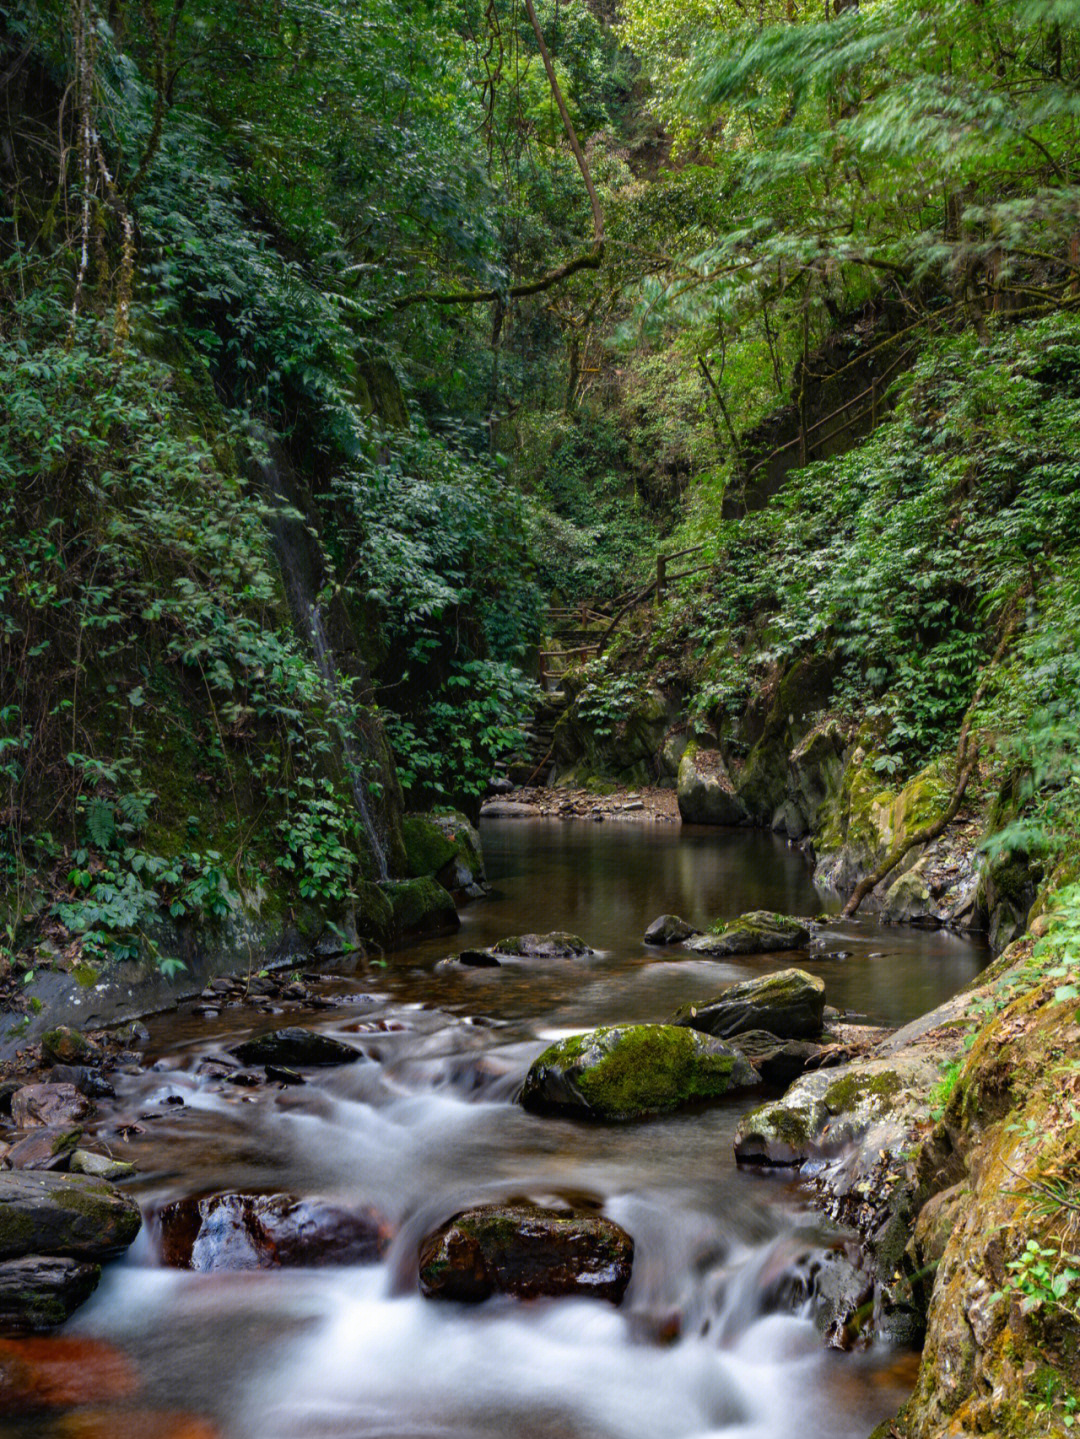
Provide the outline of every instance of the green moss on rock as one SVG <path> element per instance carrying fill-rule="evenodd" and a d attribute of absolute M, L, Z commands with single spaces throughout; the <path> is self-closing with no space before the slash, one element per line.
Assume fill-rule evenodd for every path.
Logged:
<path fill-rule="evenodd" d="M 529 1070 L 521 1096 L 523 1107 L 539 1112 L 562 1111 L 601 1119 L 621 1120 L 674 1109 L 700 1101 L 718 1098 L 733 1088 L 757 1084 L 759 1078 L 742 1055 L 717 1040 L 689 1029 L 665 1025 L 638 1025 L 625 1028 L 608 1027 L 560 1041 L 543 1052 Z"/>

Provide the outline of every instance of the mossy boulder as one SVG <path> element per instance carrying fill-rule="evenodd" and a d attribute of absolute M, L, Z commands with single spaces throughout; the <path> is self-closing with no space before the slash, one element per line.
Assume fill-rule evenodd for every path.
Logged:
<path fill-rule="evenodd" d="M 719 1098 L 733 1089 L 759 1084 L 755 1070 L 739 1052 L 716 1039 L 679 1026 L 647 1024 L 622 1027 L 607 1027 L 557 1042 L 544 1051 L 529 1068 L 519 1102 L 528 1110 L 543 1113 L 561 1113 L 608 1120 L 623 1120 L 676 1109 L 687 1104 Z"/>
<path fill-rule="evenodd" d="M 691 938 L 685 942 L 686 947 L 698 953 L 719 957 L 747 954 L 781 952 L 806 948 L 810 940 L 810 931 L 801 920 L 768 911 L 756 911 L 746 913 L 729 922 L 719 924 L 708 933 Z"/>
<path fill-rule="evenodd" d="M 711 825 L 738 825 L 747 819 L 747 808 L 735 791 L 735 787 L 719 750 L 705 748 L 691 742 L 683 752 L 678 768 L 677 791 L 680 814 L 684 822 Z"/>
<path fill-rule="evenodd" d="M 43 1034 L 41 1038 L 42 1061 L 49 1065 L 78 1065 L 91 1066 L 100 1063 L 104 1057 L 104 1052 L 99 1044 L 89 1039 L 73 1027 L 62 1025 Z"/>
<path fill-rule="evenodd" d="M 137 1235 L 141 1222 L 138 1204 L 102 1180 L 84 1176 L 35 1171 L 0 1172 L 0 1261 L 28 1256 L 59 1256 L 97 1263 L 123 1253 Z"/>
<path fill-rule="evenodd" d="M 634 1251 L 633 1239 L 619 1225 L 591 1212 L 546 1208 L 526 1203 L 484 1205 L 457 1214 L 421 1241 L 418 1255 L 420 1288 L 425 1297 L 477 1303 L 497 1292 L 528 1299 L 544 1296 L 591 1297 L 619 1304 L 630 1280 Z"/>
<path fill-rule="evenodd" d="M 595 953 L 588 944 L 578 936 L 564 932 L 554 932 L 547 934 L 527 934 L 507 937 L 497 943 L 492 949 L 493 955 L 511 958 L 544 959 L 575 959 L 585 957 Z"/>
<path fill-rule="evenodd" d="M 483 856 L 479 834 L 464 814 L 452 812 L 444 814 L 408 814 L 403 821 L 403 832 L 407 858 L 407 874 L 413 878 L 433 876 L 450 892 L 467 892 L 482 885 L 485 879 Z"/>
<path fill-rule="evenodd" d="M 752 1031 L 765 1031 L 780 1040 L 811 1039 L 821 1034 L 825 1002 L 825 986 L 821 978 L 795 967 L 733 985 L 711 1000 L 685 1007 L 678 1011 L 672 1022 L 721 1038 L 729 1038 Z"/>
<path fill-rule="evenodd" d="M 429 875 L 386 885 L 385 891 L 391 903 L 395 938 L 399 940 L 426 938 L 455 932 L 461 925 L 454 901 L 445 888 Z"/>

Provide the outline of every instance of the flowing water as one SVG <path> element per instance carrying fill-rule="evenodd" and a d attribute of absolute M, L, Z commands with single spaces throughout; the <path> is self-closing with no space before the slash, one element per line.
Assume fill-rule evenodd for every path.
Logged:
<path fill-rule="evenodd" d="M 228 1439 L 458 1439 L 511 1435 L 542 1439 L 860 1439 L 906 1397 L 911 1360 L 883 1351 L 842 1355 L 826 1349 L 795 1295 L 795 1279 L 821 1240 L 821 1227 L 795 1182 L 736 1170 L 730 1144 L 737 1119 L 761 1094 L 631 1125 L 597 1125 L 526 1115 L 512 1100 L 528 1064 L 550 1037 L 603 1022 L 665 1019 L 678 1004 L 795 960 L 823 974 L 831 1003 L 895 1025 L 929 1008 L 968 981 L 988 958 L 979 945 L 950 935 L 837 922 L 834 947 L 853 951 L 843 962 L 784 955 L 729 963 L 643 948 L 644 926 L 664 910 L 700 923 L 758 906 L 810 914 L 822 908 L 801 857 L 770 835 L 619 824 L 495 821 L 481 826 L 494 897 L 468 907 L 457 939 L 428 943 L 314 986 L 338 1004 L 301 1021 L 362 1047 L 369 1061 L 315 1074 L 304 1088 L 242 1090 L 221 1081 L 207 1060 L 249 1033 L 298 1021 L 228 1008 L 209 1021 L 185 1009 L 150 1022 L 149 1071 L 124 1078 L 103 1126 L 106 1139 L 136 1121 L 143 1131 L 114 1147 L 139 1164 L 138 1194 L 148 1212 L 173 1197 L 229 1188 L 281 1190 L 376 1206 L 397 1232 L 384 1262 L 367 1267 L 198 1275 L 159 1267 L 151 1223 L 67 1331 L 108 1340 L 133 1357 L 153 1407 L 203 1415 Z M 627 1228 L 637 1242 L 633 1281 L 621 1308 L 590 1300 L 490 1301 L 476 1308 L 423 1300 L 415 1288 L 417 1239 L 467 1202 L 512 1196 L 589 1200 Z M 579 932 L 598 952 L 586 961 L 511 964 L 496 970 L 436 971 L 439 957 L 516 932 L 557 929 Z M 37 1422 L 18 1432 L 39 1439 L 75 1432 Z"/>

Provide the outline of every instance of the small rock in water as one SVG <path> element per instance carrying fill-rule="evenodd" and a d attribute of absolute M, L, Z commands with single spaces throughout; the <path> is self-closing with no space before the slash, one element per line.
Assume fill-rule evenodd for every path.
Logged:
<path fill-rule="evenodd" d="M 287 1067 L 268 1064 L 265 1068 L 267 1080 L 287 1085 L 297 1086 L 306 1084 L 306 1079 L 296 1071 Z"/>
<path fill-rule="evenodd" d="M 436 967 L 440 969 L 469 968 L 500 968 L 500 961 L 491 951 L 468 949 L 439 961 Z"/>
<path fill-rule="evenodd" d="M 81 1128 L 68 1129 L 47 1127 L 39 1127 L 10 1147 L 5 1160 L 7 1167 L 14 1170 L 34 1170 L 38 1171 L 65 1170 L 69 1168 L 71 1156 L 81 1137 Z"/>
<path fill-rule="evenodd" d="M 76 1149 L 72 1155 L 69 1167 L 72 1173 L 79 1173 L 115 1182 L 127 1178 L 136 1173 L 136 1168 L 133 1164 L 91 1151 Z"/>
<path fill-rule="evenodd" d="M 593 954 L 593 950 L 578 936 L 563 932 L 553 932 L 548 934 L 527 934 L 509 937 L 498 942 L 493 948 L 494 955 L 519 958 L 562 959 L 578 958 Z"/>
<path fill-rule="evenodd" d="M 205 1272 L 375 1262 L 382 1254 L 390 1237 L 384 1222 L 371 1210 L 355 1211 L 286 1194 L 250 1195 L 232 1193 L 177 1201 L 163 1208 L 158 1216 L 163 1264 Z"/>
<path fill-rule="evenodd" d="M 682 942 L 701 932 L 677 916 L 665 913 L 656 919 L 648 926 L 644 936 L 644 943 L 652 945 L 664 945 Z"/>
<path fill-rule="evenodd" d="M 84 1065 L 98 1063 L 105 1057 L 100 1045 L 84 1036 L 77 1029 L 62 1025 L 45 1033 L 41 1039 L 42 1059 L 47 1064 Z"/>
<path fill-rule="evenodd" d="M 92 1107 L 86 1097 L 71 1083 L 34 1084 L 21 1088 L 12 1097 L 12 1120 L 18 1126 L 24 1128 L 38 1125 L 53 1128 L 76 1123 L 90 1115 Z"/>
<path fill-rule="evenodd" d="M 115 1097 L 114 1087 L 99 1070 L 81 1065 L 55 1064 L 49 1072 L 45 1083 L 70 1083 L 89 1098 Z"/>
<path fill-rule="evenodd" d="M 498 1292 L 525 1299 L 543 1296 L 587 1296 L 620 1303 L 632 1273 L 634 1246 L 631 1236 L 611 1221 L 591 1213 L 551 1209 L 531 1204 L 491 1204 L 460 1212 L 423 1240 L 419 1248 L 420 1291 L 427 1297 L 477 1303 Z"/>
<path fill-rule="evenodd" d="M 243 1063 L 264 1065 L 270 1063 L 294 1067 L 325 1067 L 354 1062 L 362 1058 L 360 1051 L 322 1034 L 297 1027 L 291 1027 L 272 1031 L 235 1046 L 232 1051 Z"/>

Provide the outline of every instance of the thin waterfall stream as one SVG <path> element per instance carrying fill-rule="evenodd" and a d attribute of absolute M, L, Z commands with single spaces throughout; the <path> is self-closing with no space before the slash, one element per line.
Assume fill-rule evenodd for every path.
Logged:
<path fill-rule="evenodd" d="M 740 1172 L 731 1155 L 733 1128 L 760 1092 L 637 1123 L 601 1124 L 529 1115 L 514 1100 L 529 1063 L 552 1038 L 600 1024 L 659 1018 L 729 982 L 791 963 L 792 955 L 723 961 L 650 951 L 640 941 L 646 923 L 665 909 L 697 922 L 757 906 L 812 913 L 821 907 L 801 857 L 768 833 L 517 820 L 481 823 L 493 897 L 466 907 L 456 941 L 430 940 L 374 964 L 355 957 L 330 972 L 297 975 L 312 1004 L 267 999 L 261 1012 L 223 994 L 213 1013 L 192 1003 L 148 1021 L 147 1069 L 118 1076 L 116 1099 L 103 1103 L 98 1138 L 139 1167 L 134 1189 L 148 1220 L 139 1239 L 64 1333 L 119 1348 L 138 1373 L 138 1394 L 118 1404 L 109 1434 L 123 1436 L 131 1407 L 193 1416 L 168 1435 L 211 1434 L 217 1439 L 697 1439 L 862 1439 L 904 1400 L 914 1377 L 912 1356 L 878 1347 L 859 1354 L 828 1351 L 812 1320 L 815 1272 L 841 1239 L 815 1213 L 796 1179 Z M 590 1206 L 625 1227 L 636 1244 L 631 1284 L 620 1307 L 594 1299 L 490 1300 L 474 1306 L 422 1298 L 416 1283 L 420 1237 L 470 1203 L 514 1198 Z M 285 1193 L 378 1212 L 389 1242 L 382 1259 L 367 1264 L 198 1273 L 163 1266 L 156 1215 L 172 1200 L 220 1192 Z M 987 960 L 979 943 L 948 934 L 883 928 L 871 920 L 835 926 L 850 959 L 795 958 L 824 977 L 830 1001 L 891 1025 L 906 1021 L 964 986 Z M 306 1083 L 247 1086 L 232 1081 L 239 1041 L 282 1025 L 303 1025 L 361 1050 L 360 1062 L 307 1073 Z M 439 966 L 449 952 L 521 931 L 558 929 L 580 932 L 596 950 L 589 958 L 474 970 Z M 84 1430 L 53 1414 L 10 1428 L 11 1439 L 61 1439 Z"/>
<path fill-rule="evenodd" d="M 384 845 L 373 821 L 367 799 L 363 762 L 352 735 L 351 718 L 343 699 L 336 663 L 325 633 L 320 604 L 316 602 L 309 605 L 309 626 L 315 660 L 324 684 L 328 703 L 341 742 L 343 762 L 348 775 L 352 795 L 375 863 L 378 881 L 383 882 L 389 879 L 388 863 Z"/>

